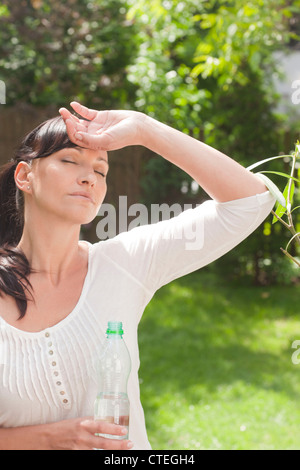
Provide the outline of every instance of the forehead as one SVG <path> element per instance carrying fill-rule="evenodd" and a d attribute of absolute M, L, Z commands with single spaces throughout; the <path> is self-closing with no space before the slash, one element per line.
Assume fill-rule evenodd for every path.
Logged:
<path fill-rule="evenodd" d="M 108 166 L 108 155 L 106 151 L 100 150 L 95 150 L 87 148 L 77 147 L 72 147 L 70 148 L 65 148 L 57 152 L 57 155 L 60 155 L 62 153 L 68 153 L 85 157 L 86 158 L 90 158 L 97 161 L 103 161 L 107 163 Z"/>
<path fill-rule="evenodd" d="M 86 155 L 88 154 L 98 160 L 103 160 L 108 161 L 108 155 L 106 151 L 100 150 L 95 150 L 87 148 L 77 147 L 75 147 L 74 150 L 78 152 L 82 155 Z"/>

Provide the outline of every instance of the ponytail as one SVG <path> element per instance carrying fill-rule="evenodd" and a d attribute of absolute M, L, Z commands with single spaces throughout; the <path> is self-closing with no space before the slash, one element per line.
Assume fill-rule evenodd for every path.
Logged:
<path fill-rule="evenodd" d="M 14 175 L 17 164 L 16 162 L 12 161 L 3 166 L 0 170 L 0 246 L 6 245 L 6 243 L 16 247 L 21 238 L 23 229 L 23 212 L 21 208 L 20 195 L 15 183 Z"/>
<path fill-rule="evenodd" d="M 12 161 L 4 165 L 0 170 L 0 296 L 4 294 L 11 296 L 15 299 L 21 318 L 25 315 L 28 301 L 26 294 L 30 290 L 31 286 L 27 278 L 31 271 L 28 261 L 25 255 L 16 247 L 21 238 L 23 229 L 23 209 L 22 196 L 15 183 L 14 175 L 17 163 Z"/>
<path fill-rule="evenodd" d="M 11 248 L 7 245 L 2 246 L 0 249 L 0 296 L 4 294 L 11 296 L 15 299 L 20 314 L 19 319 L 24 318 L 27 308 L 28 299 L 26 292 L 30 294 L 31 297 L 32 286 L 27 278 L 31 272 L 31 268 L 25 254 L 16 248 Z"/>

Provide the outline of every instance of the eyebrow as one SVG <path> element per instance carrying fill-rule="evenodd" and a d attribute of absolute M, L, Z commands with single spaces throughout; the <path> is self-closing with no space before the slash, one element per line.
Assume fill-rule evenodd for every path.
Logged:
<path fill-rule="evenodd" d="M 82 154 L 85 149 L 89 149 L 88 148 L 78 147 L 73 147 L 75 151 L 76 150 L 78 151 Z M 102 161 L 106 163 L 109 168 L 109 164 L 107 160 L 101 157 L 99 157 L 98 156 L 97 161 Z"/>

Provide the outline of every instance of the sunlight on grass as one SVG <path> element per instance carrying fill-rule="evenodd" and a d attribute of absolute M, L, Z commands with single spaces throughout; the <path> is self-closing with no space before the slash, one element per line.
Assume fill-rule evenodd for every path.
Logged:
<path fill-rule="evenodd" d="M 154 449 L 299 449 L 298 436 L 300 417 L 299 395 L 300 391 L 300 365 L 294 365 L 291 360 L 292 353 L 291 344 L 296 339 L 300 339 L 299 304 L 299 287 L 276 287 L 260 288 L 230 285 L 218 281 L 201 272 L 187 276 L 165 287 L 158 292 L 146 310 L 139 329 L 141 360 L 141 395 L 146 417 L 149 439 Z"/>

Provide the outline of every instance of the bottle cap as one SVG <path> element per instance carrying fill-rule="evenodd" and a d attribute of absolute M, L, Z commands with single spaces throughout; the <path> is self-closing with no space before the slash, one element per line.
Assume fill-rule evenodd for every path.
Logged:
<path fill-rule="evenodd" d="M 108 321 L 108 326 L 106 332 L 106 334 L 116 334 L 123 335 L 122 322 L 118 322 L 110 321 L 109 323 Z"/>

